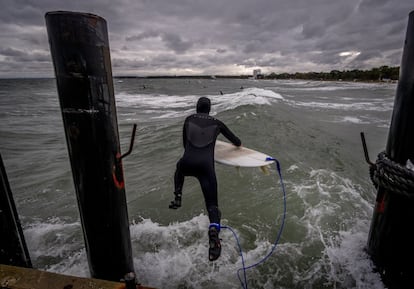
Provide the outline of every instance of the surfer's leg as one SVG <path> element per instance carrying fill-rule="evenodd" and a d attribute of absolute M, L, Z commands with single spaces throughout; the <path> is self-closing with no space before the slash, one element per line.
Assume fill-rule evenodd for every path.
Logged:
<path fill-rule="evenodd" d="M 210 175 L 205 175 L 198 177 L 204 197 L 206 206 L 208 212 L 210 223 L 219 225 L 220 223 L 221 214 L 218 208 L 217 186 L 217 182 L 215 174 L 208 174 Z"/>
<path fill-rule="evenodd" d="M 169 206 L 169 208 L 174 209 L 181 207 L 182 195 L 182 190 L 184 182 L 185 176 L 182 171 L 182 168 L 181 159 L 177 164 L 175 173 L 174 178 L 174 193 L 175 197 L 174 199 Z"/>
<path fill-rule="evenodd" d="M 182 190 L 184 182 L 185 176 L 182 171 L 181 164 L 181 159 L 177 164 L 175 173 L 174 178 L 174 186 L 175 190 L 174 193 L 177 194 L 177 193 L 182 194 Z"/>
<path fill-rule="evenodd" d="M 209 238 L 209 260 L 212 261 L 216 260 L 220 257 L 221 251 L 221 245 L 219 235 L 221 214 L 218 208 L 217 187 L 217 183 L 216 176 L 213 169 L 209 174 L 205 174 L 198 177 L 203 193 L 209 217 L 210 223 L 208 234 Z"/>

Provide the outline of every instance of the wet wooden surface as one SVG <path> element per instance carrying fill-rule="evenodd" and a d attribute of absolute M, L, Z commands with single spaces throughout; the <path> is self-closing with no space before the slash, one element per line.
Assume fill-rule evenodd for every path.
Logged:
<path fill-rule="evenodd" d="M 85 278 L 52 273 L 44 271 L 19 267 L 4 265 L 0 264 L 0 288 L 5 289 L 125 289 L 126 287 L 124 283 L 89 278 Z M 138 285 L 137 284 L 136 289 L 155 289 Z"/>

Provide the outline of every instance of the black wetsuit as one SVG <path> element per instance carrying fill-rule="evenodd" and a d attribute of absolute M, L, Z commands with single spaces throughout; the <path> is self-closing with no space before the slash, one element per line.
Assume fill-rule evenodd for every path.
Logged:
<path fill-rule="evenodd" d="M 214 152 L 216 137 L 221 133 L 231 142 L 237 146 L 241 145 L 240 139 L 231 132 L 223 122 L 208 115 L 209 107 L 207 112 L 194 114 L 186 118 L 183 129 L 183 142 L 185 150 L 184 154 L 177 164 L 177 168 L 174 177 L 176 194 L 181 194 L 185 176 L 194 176 L 199 180 L 204 197 L 207 210 L 209 215 L 210 223 L 215 223 L 220 224 L 220 212 L 218 208 L 217 188 L 217 184 L 214 161 Z"/>

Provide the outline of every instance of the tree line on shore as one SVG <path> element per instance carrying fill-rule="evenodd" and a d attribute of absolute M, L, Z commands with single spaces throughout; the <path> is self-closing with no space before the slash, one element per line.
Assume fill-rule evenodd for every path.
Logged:
<path fill-rule="evenodd" d="M 333 80 L 356 81 L 397 81 L 399 78 L 399 67 L 380 66 L 382 67 L 373 68 L 369 70 L 361 70 L 357 69 L 351 70 L 345 70 L 341 71 L 337 70 L 333 70 L 329 72 L 309 72 L 303 73 L 299 72 L 293 73 L 279 73 L 281 74 L 271 73 L 263 76 L 262 78 L 267 79 L 295 79 L 318 80 Z"/>
<path fill-rule="evenodd" d="M 333 70 L 329 72 L 307 72 L 285 73 L 280 73 L 278 74 L 273 72 L 269 74 L 261 74 L 256 77 L 259 79 L 294 79 L 317 80 L 336 81 L 340 80 L 347 81 L 368 81 L 366 82 L 375 81 L 397 81 L 399 78 L 399 66 L 394 67 L 382 66 L 381 67 L 373 68 L 369 70 L 358 70 L 360 69 L 338 71 L 340 70 Z M 176 75 L 159 75 L 155 76 L 147 76 L 143 77 L 135 76 L 117 76 L 114 78 L 183 78 L 187 79 L 189 78 L 200 79 L 223 78 L 228 78 L 245 79 L 252 78 L 252 75 Z"/>

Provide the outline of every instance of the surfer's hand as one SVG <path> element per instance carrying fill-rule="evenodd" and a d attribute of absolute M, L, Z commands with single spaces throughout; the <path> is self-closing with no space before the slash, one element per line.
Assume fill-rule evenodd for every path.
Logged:
<path fill-rule="evenodd" d="M 170 202 L 172 203 L 169 206 L 170 209 L 176 209 L 180 207 L 181 207 L 181 195 L 176 195 L 174 200 Z"/>

